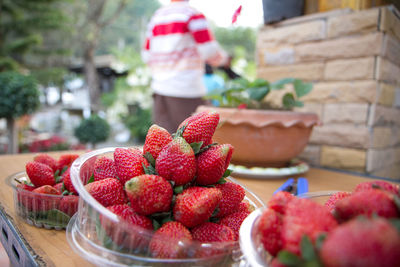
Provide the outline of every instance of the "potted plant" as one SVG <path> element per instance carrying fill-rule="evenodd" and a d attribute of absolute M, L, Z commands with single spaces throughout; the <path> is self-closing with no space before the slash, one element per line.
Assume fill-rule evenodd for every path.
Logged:
<path fill-rule="evenodd" d="M 313 127 L 319 123 L 318 115 L 311 113 L 293 112 L 292 108 L 303 106 L 303 102 L 298 99 L 312 91 L 312 83 L 305 83 L 298 79 L 288 78 L 271 83 L 263 79 L 257 79 L 251 82 L 245 79 L 241 78 L 227 82 L 225 88 L 214 91 L 206 98 L 219 101 L 219 107 L 207 106 L 200 106 L 196 111 L 215 110 L 220 114 L 220 123 L 214 135 L 214 140 L 219 143 L 231 143 L 235 149 L 232 159 L 232 163 L 252 167 L 256 166 L 263 167 L 282 167 L 287 166 L 289 161 L 303 151 L 309 139 Z M 280 106 L 276 106 L 265 100 L 270 91 L 285 89 Z M 288 89 L 288 84 L 292 84 L 292 90 Z"/>

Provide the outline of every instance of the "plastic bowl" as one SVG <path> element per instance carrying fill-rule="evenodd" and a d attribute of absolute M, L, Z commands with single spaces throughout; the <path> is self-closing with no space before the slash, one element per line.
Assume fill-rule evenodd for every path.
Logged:
<path fill-rule="evenodd" d="M 29 224 L 40 228 L 61 230 L 66 228 L 72 216 L 77 210 L 77 205 L 65 202 L 64 201 L 67 196 L 59 195 L 41 194 L 33 192 L 17 187 L 18 182 L 30 181 L 26 172 L 18 172 L 6 178 L 6 184 L 13 188 L 14 207 L 18 215 Z"/>
<path fill-rule="evenodd" d="M 67 240 L 76 253 L 90 262 L 100 266 L 138 266 L 229 266 L 241 260 L 242 255 L 238 241 L 220 244 L 203 243 L 166 240 L 161 241 L 167 246 L 175 246 L 181 253 L 179 259 L 153 258 L 148 251 L 148 245 L 154 232 L 139 228 L 135 229 L 121 221 L 118 217 L 99 203 L 85 190 L 84 186 L 91 177 L 93 170 L 93 165 L 97 157 L 102 156 L 113 157 L 114 148 L 104 148 L 87 153 L 78 158 L 71 166 L 71 180 L 80 196 L 78 211 L 67 226 Z M 246 199 L 257 208 L 264 206 L 263 202 L 254 194 L 244 187 L 246 191 Z M 228 178 L 235 183 L 234 179 Z"/>
<path fill-rule="evenodd" d="M 264 267 L 268 266 L 272 258 L 264 248 L 261 242 L 261 237 L 257 231 L 259 218 L 260 218 L 263 212 L 267 207 L 260 207 L 251 213 L 243 222 L 240 228 L 239 235 L 240 248 L 241 248 L 244 257 L 243 260 L 245 262 L 245 266 L 260 267 Z M 340 191 L 319 191 L 315 192 L 310 192 L 299 195 L 296 197 L 303 198 L 309 198 L 318 203 L 323 205 L 328 199 L 332 194 L 339 192 Z"/>

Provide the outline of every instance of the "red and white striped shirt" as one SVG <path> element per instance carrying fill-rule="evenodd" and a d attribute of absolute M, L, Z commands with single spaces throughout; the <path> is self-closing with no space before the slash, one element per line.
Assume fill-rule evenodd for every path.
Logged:
<path fill-rule="evenodd" d="M 173 2 L 169 5 L 161 8 L 156 11 L 149 23 L 146 35 L 146 39 L 142 51 L 142 58 L 148 65 L 152 72 L 152 88 L 155 93 L 168 96 L 189 98 L 200 97 L 206 95 L 206 89 L 203 82 L 204 66 L 205 62 L 215 66 L 225 64 L 228 59 L 227 55 L 220 47 L 209 29 L 207 21 L 204 15 L 189 5 L 187 1 L 181 2 Z"/>

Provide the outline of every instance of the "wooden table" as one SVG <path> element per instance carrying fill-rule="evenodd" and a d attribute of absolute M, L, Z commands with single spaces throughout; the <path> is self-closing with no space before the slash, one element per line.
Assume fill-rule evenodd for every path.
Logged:
<path fill-rule="evenodd" d="M 35 154 L 19 154 L 17 155 L 6 155 L 0 156 L 0 179 L 3 185 L 0 188 L 0 219 L 2 230 L 0 234 L 0 239 L 7 251 L 11 262 L 16 265 L 33 266 L 90 266 L 90 264 L 76 254 L 69 245 L 66 240 L 65 231 L 61 231 L 41 229 L 29 225 L 17 217 L 14 209 L 12 189 L 4 183 L 5 179 L 10 175 L 24 170 L 26 162 L 31 161 Z M 352 190 L 357 184 L 368 179 L 357 175 L 315 168 L 311 168 L 310 172 L 301 175 L 309 180 L 309 191 L 332 190 Z M 236 179 L 260 197 L 265 203 L 271 197 L 273 193 L 287 178 L 268 180 L 244 179 Z M 57 158 L 63 153 L 51 153 L 52 156 Z M 19 261 L 16 255 L 19 254 Z"/>

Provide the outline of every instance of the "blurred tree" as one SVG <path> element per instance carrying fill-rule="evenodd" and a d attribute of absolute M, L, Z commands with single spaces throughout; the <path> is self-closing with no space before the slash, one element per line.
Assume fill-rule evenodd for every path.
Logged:
<path fill-rule="evenodd" d="M 78 138 L 80 142 L 85 144 L 89 142 L 92 146 L 92 148 L 95 148 L 97 143 L 101 142 L 106 141 L 110 134 L 110 126 L 106 120 L 102 118 L 97 115 L 93 115 L 88 118 L 81 121 L 80 125 L 75 129 L 75 136 Z"/>
<path fill-rule="evenodd" d="M 8 153 L 16 153 L 18 145 L 17 143 L 15 119 L 21 117 L 22 115 L 29 114 L 36 110 L 40 106 L 39 97 L 39 93 L 36 83 L 32 77 L 22 75 L 16 72 L 7 71 L 5 72 L 0 72 L 0 118 L 5 118 L 7 122 L 7 126 L 9 139 Z"/>

